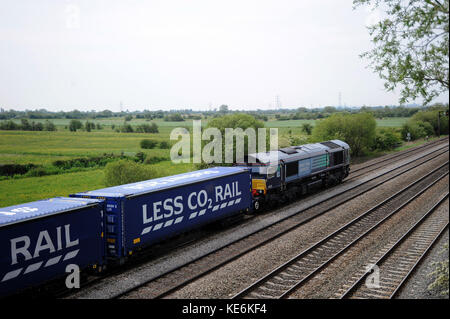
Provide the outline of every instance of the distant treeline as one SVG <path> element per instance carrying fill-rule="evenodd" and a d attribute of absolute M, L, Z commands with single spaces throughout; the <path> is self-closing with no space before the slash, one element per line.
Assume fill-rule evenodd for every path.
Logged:
<path fill-rule="evenodd" d="M 191 109 L 165 111 L 161 110 L 150 111 L 150 110 L 127 112 L 129 111 L 115 112 L 109 110 L 97 111 L 83 111 L 75 110 L 68 112 L 52 112 L 45 109 L 20 111 L 0 109 L 0 120 L 19 119 L 23 118 L 32 119 L 97 119 L 104 118 L 125 117 L 128 121 L 134 118 L 151 120 L 154 119 L 162 119 L 166 121 L 183 121 L 187 119 L 200 119 L 221 116 L 225 114 L 240 113 L 245 113 L 250 114 L 261 120 L 266 121 L 271 118 L 282 120 L 317 119 L 327 117 L 334 113 L 339 112 L 355 113 L 368 112 L 373 114 L 375 118 L 394 117 L 410 117 L 419 111 L 428 108 L 426 107 L 382 106 L 370 107 L 364 106 L 360 108 L 339 107 L 327 106 L 320 108 L 311 108 L 301 107 L 297 108 L 269 110 L 259 109 L 255 111 L 237 111 L 229 110 L 228 105 L 223 105 L 218 109 L 207 111 L 195 111 Z"/>
<path fill-rule="evenodd" d="M 31 123 L 26 119 L 21 119 L 21 123 L 19 124 L 16 123 L 10 120 L 8 121 L 0 122 L 0 130 L 13 130 L 34 131 L 56 131 L 56 127 L 52 122 L 48 121 L 48 120 L 43 123 L 31 121 Z"/>
<path fill-rule="evenodd" d="M 338 109 L 334 107 L 326 107 L 322 109 L 315 109 L 299 108 L 296 112 L 292 112 L 287 114 L 279 113 L 275 114 L 275 118 L 278 120 L 313 120 L 318 119 L 325 118 L 335 113 L 340 112 L 348 113 L 352 114 L 363 113 L 370 113 L 376 118 L 406 117 L 410 117 L 422 110 L 427 109 L 424 107 L 391 107 L 388 106 L 384 107 L 362 107 L 358 109 L 348 109 L 344 108 Z"/>

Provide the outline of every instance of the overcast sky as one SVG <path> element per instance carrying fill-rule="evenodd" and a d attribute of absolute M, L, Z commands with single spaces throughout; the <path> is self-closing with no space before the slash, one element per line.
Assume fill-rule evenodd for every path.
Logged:
<path fill-rule="evenodd" d="M 258 1 L 172 0 L 157 1 L 69 0 L 0 0 L 0 107 L 7 109 L 25 109 L 46 108 L 50 110 L 120 110 L 121 101 L 124 110 L 189 108 L 205 110 L 227 104 L 232 109 L 266 109 L 277 106 L 277 95 L 282 107 L 315 107 L 327 105 L 338 105 L 340 91 L 343 105 L 398 105 L 398 94 L 384 91 L 383 82 L 367 67 L 368 61 L 363 60 L 357 55 L 372 47 L 366 25 L 377 19 L 377 13 L 361 8 L 353 10 L 351 0 L 284 0 Z M 448 93 L 436 100 L 448 101 Z"/>

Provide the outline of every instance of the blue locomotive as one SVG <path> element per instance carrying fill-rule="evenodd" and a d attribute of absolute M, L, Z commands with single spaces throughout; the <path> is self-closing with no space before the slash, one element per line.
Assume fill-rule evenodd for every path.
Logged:
<path fill-rule="evenodd" d="M 334 140 L 328 142 L 291 147 L 265 153 L 248 154 L 243 163 L 238 163 L 231 167 L 218 167 L 75 194 L 65 197 L 54 198 L 2 208 L 0 208 L 0 296 L 10 295 L 27 288 L 37 286 L 52 280 L 67 277 L 68 270 L 75 266 L 81 270 L 92 269 L 99 271 L 111 265 L 122 265 L 135 251 L 171 238 L 176 235 L 202 226 L 206 224 L 250 211 L 258 211 L 267 203 L 287 200 L 308 192 L 314 185 L 327 186 L 341 181 L 349 174 L 349 146 L 342 141 Z"/>
<path fill-rule="evenodd" d="M 348 144 L 339 140 L 326 141 L 326 142 L 283 148 L 277 151 L 251 154 L 245 157 L 245 162 L 235 164 L 235 165 L 249 168 L 252 176 L 252 185 L 253 207 L 256 210 L 260 210 L 265 204 L 290 200 L 300 195 L 305 194 L 312 188 L 316 186 L 329 187 L 327 186 L 342 182 L 343 179 L 348 176 L 350 167 L 350 149 Z"/>

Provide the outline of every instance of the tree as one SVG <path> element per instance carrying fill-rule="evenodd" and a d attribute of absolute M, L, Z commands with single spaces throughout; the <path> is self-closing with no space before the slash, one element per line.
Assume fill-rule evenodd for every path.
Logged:
<path fill-rule="evenodd" d="M 32 130 L 32 126 L 29 123 L 27 119 L 21 119 L 21 129 L 27 131 Z"/>
<path fill-rule="evenodd" d="M 83 125 L 82 124 L 79 120 L 72 119 L 69 123 L 69 130 L 74 132 L 78 129 L 81 129 Z"/>
<path fill-rule="evenodd" d="M 54 125 L 55 124 L 49 121 L 47 119 L 44 125 L 44 130 L 47 131 L 56 131 L 56 126 Z"/>
<path fill-rule="evenodd" d="M 339 139 L 344 141 L 349 144 L 352 154 L 356 156 L 361 155 L 368 149 L 370 149 L 375 141 L 376 133 L 376 122 L 372 114 L 368 113 L 347 114 L 343 113 L 336 113 L 325 119 L 317 121 L 313 131 L 313 139 L 317 142 L 334 139 Z"/>
<path fill-rule="evenodd" d="M 302 123 L 302 131 L 306 133 L 307 135 L 311 135 L 313 127 L 312 125 L 308 123 L 304 123 L 303 125 Z"/>
<path fill-rule="evenodd" d="M 181 114 L 177 113 L 173 114 L 170 114 L 164 117 L 164 121 L 184 121 L 184 119 Z"/>
<path fill-rule="evenodd" d="M 327 106 L 324 108 L 324 112 L 327 113 L 333 113 L 337 111 L 335 107 L 331 106 Z"/>
<path fill-rule="evenodd" d="M 385 9 L 385 17 L 379 22 L 368 27 L 369 33 L 375 46 L 372 50 L 365 52 L 361 56 L 370 60 L 370 65 L 373 69 L 385 82 L 385 88 L 389 91 L 394 90 L 398 85 L 402 85 L 400 103 L 422 97 L 425 105 L 441 93 L 449 90 L 449 0 L 353 0 L 354 7 L 370 5 L 375 9 L 380 8 Z"/>
<path fill-rule="evenodd" d="M 134 131 L 133 127 L 129 124 L 124 123 L 124 127 L 123 125 L 120 129 L 121 132 L 126 133 L 133 133 Z"/>
<path fill-rule="evenodd" d="M 445 108 L 437 106 L 429 109 L 428 110 L 415 113 L 402 128 L 402 135 L 404 136 L 409 131 L 413 140 L 419 138 L 427 136 L 443 134 L 449 134 L 449 126 L 448 117 L 444 116 Z M 438 116 L 440 120 L 438 124 Z"/>
<path fill-rule="evenodd" d="M 255 148 L 256 151 L 258 151 L 258 128 L 264 128 L 264 123 L 258 120 L 254 116 L 247 114 L 233 114 L 231 115 L 226 115 L 218 117 L 213 119 L 208 122 L 207 128 L 215 128 L 219 130 L 221 134 L 222 138 L 222 163 L 226 162 L 226 146 L 227 146 L 233 149 L 233 160 L 235 160 L 237 156 L 236 152 L 237 136 L 233 137 L 232 145 L 226 145 L 226 133 L 227 129 L 242 129 L 244 133 L 243 140 L 244 138 L 244 155 L 248 154 L 249 142 L 253 142 L 245 135 L 245 131 L 250 128 L 250 129 L 254 129 L 256 136 L 256 145 L 251 144 L 250 146 Z M 269 135 L 266 131 L 266 147 Z M 210 141 L 203 141 L 203 144 L 206 144 Z"/>
<path fill-rule="evenodd" d="M 143 133 L 157 133 L 159 132 L 158 127 L 155 122 L 151 124 L 144 124 L 137 126 L 136 131 L 136 132 Z"/>
<path fill-rule="evenodd" d="M 136 182 L 151 179 L 157 177 L 157 171 L 152 167 L 141 164 L 136 163 L 132 161 L 126 160 L 121 160 L 109 163 L 105 167 L 105 186 L 113 186 Z"/>
<path fill-rule="evenodd" d="M 85 124 L 85 129 L 87 132 L 91 132 L 92 127 L 93 128 L 95 129 L 95 124 L 93 123 L 88 122 L 90 121 L 86 121 Z"/>
<path fill-rule="evenodd" d="M 219 112 L 224 114 L 227 113 L 228 113 L 228 106 L 226 105 L 221 105 L 219 109 Z"/>

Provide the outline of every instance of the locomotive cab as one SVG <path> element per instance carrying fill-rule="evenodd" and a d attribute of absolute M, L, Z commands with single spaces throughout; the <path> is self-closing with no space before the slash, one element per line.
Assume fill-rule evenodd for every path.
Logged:
<path fill-rule="evenodd" d="M 255 211 L 259 211 L 271 193 L 278 190 L 282 187 L 283 167 L 282 163 L 277 161 L 269 162 L 271 161 L 265 162 L 258 157 L 250 158 L 253 156 L 258 154 L 252 154 L 245 157 L 245 162 L 241 163 L 236 163 L 235 166 L 244 166 L 248 168 L 251 173 L 252 183 L 252 189 L 253 207 Z"/>

